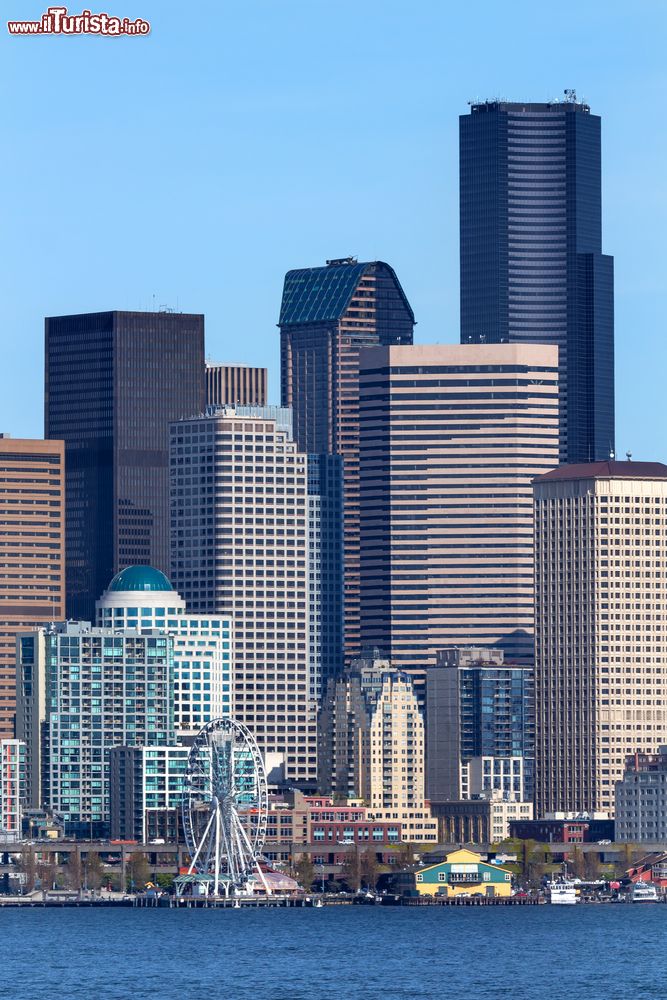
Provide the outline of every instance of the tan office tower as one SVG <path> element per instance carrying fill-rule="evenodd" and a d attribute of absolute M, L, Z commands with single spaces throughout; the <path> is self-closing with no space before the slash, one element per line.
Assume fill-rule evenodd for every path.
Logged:
<path fill-rule="evenodd" d="M 622 779 L 626 756 L 637 751 L 654 754 L 667 740 L 667 466 L 657 463 L 610 461 L 560 467 L 535 481 L 535 589 L 536 635 L 535 682 L 536 712 L 536 809 L 538 817 L 554 810 L 614 812 L 614 784 Z"/>
<path fill-rule="evenodd" d="M 64 529 L 64 443 L 60 441 L 15 439 L 3 434 L 0 438 L 0 516 L 3 526 L 0 542 L 0 739 L 13 737 L 16 700 L 16 633 L 46 622 L 62 620 L 65 612 Z"/>
<path fill-rule="evenodd" d="M 233 623 L 233 654 L 232 715 L 250 728 L 264 754 L 281 754 L 287 780 L 314 788 L 316 781 L 316 716 L 309 651 L 309 582 L 308 549 L 309 509 L 306 455 L 299 453 L 291 435 L 291 410 L 267 406 L 261 416 L 256 408 L 209 408 L 208 414 L 172 423 L 170 436 L 172 582 L 193 612 L 231 615 Z"/>
<path fill-rule="evenodd" d="M 436 651 L 451 646 L 490 646 L 502 649 L 510 661 L 532 663 L 533 621 L 532 478 L 555 467 L 558 461 L 558 355 L 555 346 L 494 344 L 377 347 L 362 351 L 360 369 L 361 644 L 380 648 L 395 666 L 418 671 L 436 664 Z"/>
<path fill-rule="evenodd" d="M 424 723 L 411 677 L 404 672 L 384 674 L 378 702 L 370 720 L 369 741 L 369 784 L 367 795 L 371 817 L 376 820 L 389 820 L 397 818 L 401 824 L 402 839 L 411 842 L 437 842 L 438 826 L 425 799 Z"/>
<path fill-rule="evenodd" d="M 425 799 L 425 740 L 424 721 L 411 676 L 392 667 L 386 660 L 375 657 L 354 660 L 344 675 L 329 682 L 319 721 L 320 755 L 320 787 L 325 793 L 340 798 L 361 798 L 366 800 L 374 820 L 398 820 L 401 824 L 401 837 L 407 841 L 437 841 L 437 821 L 433 819 Z"/>
<path fill-rule="evenodd" d="M 239 364 L 215 363 L 207 361 L 205 368 L 207 405 L 232 405 L 265 406 L 267 401 L 268 369 Z"/>

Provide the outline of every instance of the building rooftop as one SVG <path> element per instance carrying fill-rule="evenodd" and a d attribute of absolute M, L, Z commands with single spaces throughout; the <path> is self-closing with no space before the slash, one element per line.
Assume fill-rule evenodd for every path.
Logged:
<path fill-rule="evenodd" d="M 546 102 L 512 101 L 498 97 L 488 98 L 484 100 L 473 100 L 468 102 L 472 113 L 499 111 L 507 112 L 548 113 L 570 113 L 577 112 L 586 114 L 590 113 L 590 107 L 586 102 L 578 100 L 575 91 L 571 89 L 565 89 L 563 98 L 555 98 Z"/>
<path fill-rule="evenodd" d="M 252 365 L 244 362 L 228 361 L 216 361 L 209 359 L 205 359 L 205 368 L 220 368 L 218 367 L 231 368 L 256 369 L 262 371 L 266 371 L 266 367 Z"/>
<path fill-rule="evenodd" d="M 585 479 L 611 478 L 616 479 L 667 479 L 667 465 L 657 462 L 642 462 L 610 460 L 578 464 L 564 465 L 534 479 L 535 483 L 561 480 L 566 481 Z"/>
<path fill-rule="evenodd" d="M 138 565 L 125 568 L 114 577 L 107 588 L 108 591 L 119 592 L 141 591 L 146 592 L 173 592 L 173 588 L 167 578 L 161 571 L 145 565 Z"/>
<path fill-rule="evenodd" d="M 408 310 L 412 316 L 412 311 L 393 269 L 383 262 L 370 262 L 360 263 L 352 258 L 329 261 L 326 266 L 288 271 L 285 278 L 279 321 L 278 326 L 322 322 L 334 322 L 341 318 L 347 309 L 358 283 L 367 270 L 376 266 L 386 269 L 394 280 Z"/>

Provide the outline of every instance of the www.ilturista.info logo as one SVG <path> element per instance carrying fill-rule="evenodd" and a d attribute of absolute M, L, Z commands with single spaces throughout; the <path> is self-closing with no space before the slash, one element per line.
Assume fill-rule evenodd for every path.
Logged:
<path fill-rule="evenodd" d="M 39 21 L 7 21 L 8 32 L 13 35 L 83 34 L 98 34 L 112 37 L 140 35 L 147 35 L 150 31 L 150 23 L 140 18 L 132 20 L 103 13 L 94 14 L 87 9 L 76 15 L 69 15 L 66 7 L 49 7 Z"/>

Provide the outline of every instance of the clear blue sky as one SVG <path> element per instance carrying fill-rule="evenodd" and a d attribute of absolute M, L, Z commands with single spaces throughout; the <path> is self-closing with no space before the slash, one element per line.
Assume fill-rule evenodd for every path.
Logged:
<path fill-rule="evenodd" d="M 458 118 L 471 98 L 550 99 L 571 86 L 603 117 L 603 250 L 616 258 L 617 452 L 667 462 L 664 409 L 667 360 L 665 272 L 666 195 L 667 7 L 663 0 L 493 3 L 440 0 L 195 0 L 178 4 L 169 0 L 85 0 L 89 9 L 151 20 L 148 38 L 10 38 L 1 25 L 0 72 L 3 148 L 0 166 L 2 189 L 2 365 L 0 369 L 0 429 L 17 436 L 42 434 L 43 316 L 92 310 L 153 308 L 162 305 L 205 314 L 209 357 L 269 365 L 271 400 L 279 399 L 277 318 L 284 271 L 345 255 L 386 260 L 395 267 L 418 318 L 417 341 L 458 341 Z M 48 3 L 5 0 L 3 18 L 38 18 Z"/>

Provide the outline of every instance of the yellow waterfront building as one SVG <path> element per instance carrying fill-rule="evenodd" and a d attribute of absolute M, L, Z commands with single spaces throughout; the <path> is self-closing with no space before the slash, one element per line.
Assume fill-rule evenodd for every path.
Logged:
<path fill-rule="evenodd" d="M 414 875 L 416 892 L 421 895 L 446 895 L 450 897 L 465 895 L 477 895 L 506 897 L 511 895 L 512 872 L 498 865 L 482 861 L 481 855 L 466 849 L 459 849 L 447 855 L 444 861 L 417 870 Z"/>

